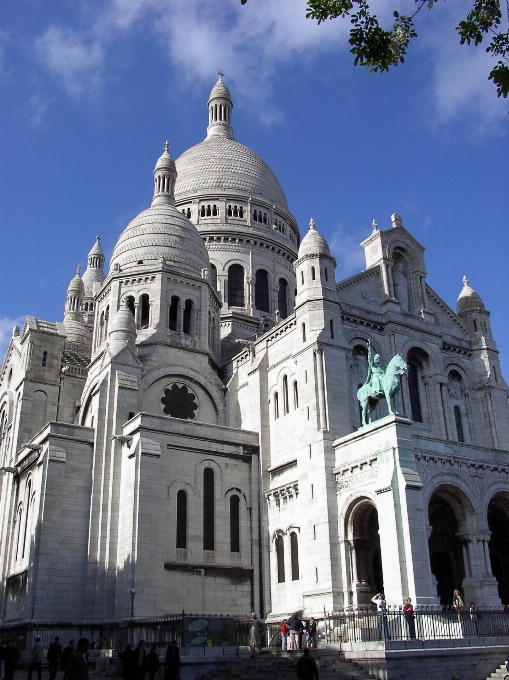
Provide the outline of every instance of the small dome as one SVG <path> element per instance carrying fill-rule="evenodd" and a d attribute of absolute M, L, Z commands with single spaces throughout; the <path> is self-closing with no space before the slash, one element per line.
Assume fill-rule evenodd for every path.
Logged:
<path fill-rule="evenodd" d="M 64 326 L 66 333 L 66 344 L 71 343 L 78 345 L 85 351 L 90 351 L 92 344 L 92 339 L 93 333 L 92 329 L 86 326 L 83 322 L 78 320 L 71 314 L 67 314 L 64 318 Z"/>
<path fill-rule="evenodd" d="M 213 87 L 210 94 L 208 101 L 209 104 L 214 99 L 218 98 L 227 99 L 232 102 L 231 94 L 226 84 L 222 80 L 222 76 L 220 75 L 219 79 Z"/>
<path fill-rule="evenodd" d="M 95 243 L 88 255 L 88 265 L 86 270 L 83 275 L 82 279 L 85 291 L 85 297 L 89 298 L 93 297 L 93 293 L 94 283 L 98 283 L 102 284 L 105 278 L 103 267 L 105 258 L 103 250 L 100 243 L 100 237 L 97 235 Z"/>
<path fill-rule="evenodd" d="M 104 252 L 101 246 L 100 241 L 100 236 L 96 236 L 96 240 L 93 247 L 92 248 L 88 255 L 88 257 L 104 257 Z"/>
<path fill-rule="evenodd" d="M 164 145 L 164 149 L 163 154 L 159 158 L 155 166 L 154 172 L 161 169 L 166 169 L 172 172 L 176 172 L 175 162 L 169 153 L 169 143 L 167 140 Z"/>
<path fill-rule="evenodd" d="M 68 295 L 72 293 L 74 297 L 79 297 L 77 296 L 83 297 L 85 294 L 85 287 L 82 279 L 80 274 L 81 268 L 78 264 L 76 274 L 70 283 L 67 291 Z"/>
<path fill-rule="evenodd" d="M 314 220 L 311 218 L 309 225 L 309 229 L 307 233 L 304 237 L 300 245 L 298 253 L 298 259 L 308 255 L 323 255 L 328 257 L 332 257 L 329 247 L 326 241 L 320 233 L 316 229 Z"/>
<path fill-rule="evenodd" d="M 194 225 L 174 206 L 170 204 L 156 204 L 139 214 L 127 227 L 120 236 L 114 249 L 110 263 L 110 272 L 117 264 L 121 269 L 134 267 L 138 264 L 145 264 L 163 259 L 176 267 L 181 271 L 192 275 L 201 276 L 202 268 L 210 269 L 209 257 L 203 241 Z"/>
<path fill-rule="evenodd" d="M 457 300 L 457 312 L 459 316 L 462 313 L 476 309 L 485 309 L 484 303 L 478 293 L 469 285 L 467 277 L 463 276 L 463 288 Z"/>
<path fill-rule="evenodd" d="M 114 353 L 118 351 L 128 343 L 133 347 L 136 336 L 136 325 L 134 317 L 128 306 L 127 298 L 122 302 L 118 310 L 114 315 L 110 323 L 108 335 L 108 339 L 110 350 Z"/>

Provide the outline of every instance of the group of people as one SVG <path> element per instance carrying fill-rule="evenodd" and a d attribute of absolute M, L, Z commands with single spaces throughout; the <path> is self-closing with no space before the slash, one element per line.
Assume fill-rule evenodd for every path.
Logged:
<path fill-rule="evenodd" d="M 310 617 L 308 621 L 304 622 L 300 619 L 298 613 L 294 613 L 289 619 L 284 619 L 281 623 L 281 641 L 282 649 L 291 651 L 303 648 L 302 639 L 305 634 L 305 649 L 312 649 L 317 647 L 317 626 L 314 618 Z"/>
<path fill-rule="evenodd" d="M 15 644 L 10 638 L 2 639 L 0 646 L 0 675 L 3 675 L 4 680 L 13 680 L 16 665 L 20 658 L 20 653 Z"/>
<path fill-rule="evenodd" d="M 122 668 L 122 675 L 124 680 L 144 680 L 147 673 L 149 680 L 154 680 L 154 679 L 161 666 L 160 658 L 156 645 L 151 645 L 150 649 L 147 653 L 145 640 L 141 639 L 134 649 L 130 642 L 127 642 L 119 656 Z M 181 665 L 179 649 L 175 641 L 171 641 L 167 648 L 164 663 L 164 680 L 179 680 Z"/>

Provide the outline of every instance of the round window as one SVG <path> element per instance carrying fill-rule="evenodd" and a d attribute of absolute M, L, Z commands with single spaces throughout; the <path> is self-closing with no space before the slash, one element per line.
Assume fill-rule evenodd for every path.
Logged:
<path fill-rule="evenodd" d="M 172 417 L 184 419 L 194 419 L 198 406 L 196 395 L 185 385 L 179 385 L 175 383 L 164 389 L 163 397 L 160 399 L 163 409 L 163 413 Z"/>

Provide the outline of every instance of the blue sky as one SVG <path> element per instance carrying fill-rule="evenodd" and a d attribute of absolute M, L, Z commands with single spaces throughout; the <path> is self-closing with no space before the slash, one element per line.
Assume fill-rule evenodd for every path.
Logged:
<path fill-rule="evenodd" d="M 125 225 L 151 201 L 153 167 L 167 137 L 174 157 L 204 138 L 207 121 L 206 101 L 220 67 L 234 99 L 234 137 L 256 151 L 268 163 L 280 181 L 303 234 L 312 215 L 338 260 L 337 280 L 364 268 L 361 242 L 370 232 L 373 217 L 381 228 L 389 228 L 391 212 L 401 213 L 404 224 L 425 247 L 429 283 L 454 309 L 464 273 L 491 311 L 493 331 L 502 355 L 504 375 L 509 376 L 509 328 L 507 295 L 508 229 L 508 101 L 497 99 L 494 86 L 487 80 L 492 61 L 482 48 L 460 47 L 454 29 L 471 4 L 466 0 L 439 3 L 431 10 L 423 10 L 416 25 L 419 34 L 404 65 L 383 76 L 353 66 L 347 43 L 349 24 L 338 19 L 321 26 L 305 18 L 305 0 L 251 0 L 242 8 L 239 0 L 4 0 L 1 7 L 0 176 L 1 261 L 0 338 L 3 349 L 14 322 L 27 313 L 49 320 L 62 320 L 67 285 L 99 233 L 108 258 Z M 379 15 L 390 20 L 392 9 L 411 11 L 413 0 L 377 0 Z"/>

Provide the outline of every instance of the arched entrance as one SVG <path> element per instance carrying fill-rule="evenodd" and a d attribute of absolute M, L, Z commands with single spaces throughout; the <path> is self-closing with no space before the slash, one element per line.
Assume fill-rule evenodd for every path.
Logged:
<path fill-rule="evenodd" d="M 429 521 L 431 528 L 431 533 L 429 539 L 429 549 L 431 570 L 437 581 L 437 593 L 442 605 L 451 605 L 454 589 L 461 589 L 466 573 L 465 559 L 468 560 L 468 549 L 467 545 L 468 533 L 463 495 L 461 491 L 455 487 L 447 485 L 441 485 L 431 496 L 428 509 Z"/>
<path fill-rule="evenodd" d="M 509 494 L 505 493 L 499 493 L 492 498 L 488 506 L 487 515 L 488 526 L 491 533 L 489 544 L 489 551 L 492 571 L 498 583 L 498 592 L 500 599 L 503 604 L 509 604 Z"/>
<path fill-rule="evenodd" d="M 351 586 L 356 603 L 369 602 L 373 593 L 383 592 L 383 575 L 377 509 L 370 499 L 361 499 L 356 503 L 349 516 L 348 529 L 351 552 Z"/>

